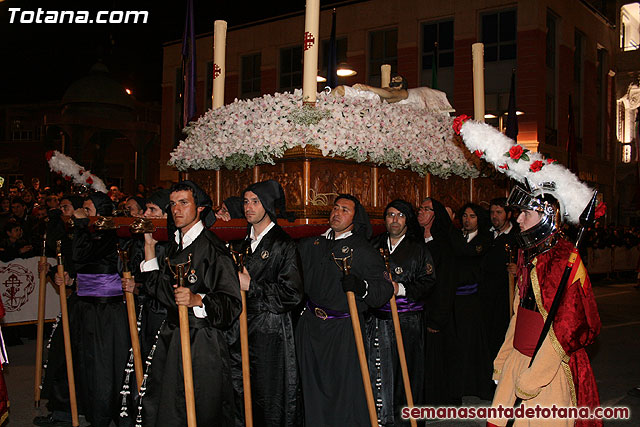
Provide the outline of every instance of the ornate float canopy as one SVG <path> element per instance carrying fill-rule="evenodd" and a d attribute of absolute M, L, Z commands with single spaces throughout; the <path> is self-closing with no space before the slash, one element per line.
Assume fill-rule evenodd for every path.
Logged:
<path fill-rule="evenodd" d="M 338 156 L 358 162 L 369 162 L 393 169 L 410 169 L 422 175 L 429 173 L 444 178 L 454 174 L 464 178 L 479 176 L 479 172 L 469 158 L 469 154 L 452 130 L 452 118 L 445 114 L 431 112 L 413 105 L 401 105 L 360 98 L 338 97 L 325 93 L 318 94 L 316 108 L 301 106 L 302 91 L 297 90 L 293 93 L 278 93 L 247 100 L 237 100 L 226 106 L 210 110 L 185 128 L 186 137 L 171 154 L 170 164 L 181 170 L 194 170 L 245 169 L 261 164 L 274 164 L 274 159 L 280 158 L 291 148 L 309 145 L 318 148 L 326 158 Z"/>

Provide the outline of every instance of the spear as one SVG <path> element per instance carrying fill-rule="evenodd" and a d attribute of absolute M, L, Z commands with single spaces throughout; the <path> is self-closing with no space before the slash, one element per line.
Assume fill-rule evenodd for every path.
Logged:
<path fill-rule="evenodd" d="M 567 262 L 565 269 L 550 308 L 541 333 L 529 365 L 531 367 L 539 350 L 544 342 L 559 308 L 561 302 L 572 270 L 575 263 L 579 258 L 579 254 L 578 249 L 586 229 L 595 219 L 597 198 L 597 191 L 594 191 L 593 197 L 580 216 L 580 228 L 572 251 Z M 520 406 L 522 402 L 522 398 L 516 398 L 514 407 Z M 507 423 L 508 427 L 513 426 L 515 419 L 510 419 Z"/>

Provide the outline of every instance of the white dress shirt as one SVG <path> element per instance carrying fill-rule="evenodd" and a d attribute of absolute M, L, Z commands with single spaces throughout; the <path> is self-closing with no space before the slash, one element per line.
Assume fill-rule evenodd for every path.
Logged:
<path fill-rule="evenodd" d="M 192 244 L 195 240 L 202 232 L 204 228 L 202 221 L 199 221 L 191 227 L 188 232 L 182 235 L 182 248 L 184 249 Z M 159 270 L 159 266 L 156 258 L 148 261 L 142 261 L 140 265 L 140 272 L 149 272 Z M 193 309 L 194 315 L 199 318 L 206 318 L 206 310 L 203 303 L 203 307 L 194 306 Z M 176 230 L 174 237 L 176 243 L 180 244 L 180 235 L 179 230 Z M 204 298 L 205 294 L 197 294 Z"/>

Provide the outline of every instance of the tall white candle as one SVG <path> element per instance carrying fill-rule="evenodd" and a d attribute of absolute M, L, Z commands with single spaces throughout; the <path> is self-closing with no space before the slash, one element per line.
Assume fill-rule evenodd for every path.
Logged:
<path fill-rule="evenodd" d="M 381 64 L 381 87 L 385 88 L 389 87 L 391 71 L 391 65 L 387 64 L 383 64 L 382 66 Z"/>
<path fill-rule="evenodd" d="M 213 81 L 213 85 L 212 104 L 214 109 L 224 105 L 224 91 L 226 67 L 225 64 L 226 40 L 227 22 L 223 20 L 216 20 L 214 23 L 214 46 Z"/>
<path fill-rule="evenodd" d="M 472 46 L 473 70 L 473 82 L 474 104 L 474 120 L 484 122 L 485 106 L 484 72 L 484 47 L 483 43 L 474 43 Z"/>
<path fill-rule="evenodd" d="M 303 103 L 306 105 L 315 105 L 316 101 L 318 63 L 319 24 L 319 20 L 320 4 L 319 0 L 307 0 L 306 4 L 305 25 L 305 30 L 303 42 L 304 59 L 303 74 Z"/>

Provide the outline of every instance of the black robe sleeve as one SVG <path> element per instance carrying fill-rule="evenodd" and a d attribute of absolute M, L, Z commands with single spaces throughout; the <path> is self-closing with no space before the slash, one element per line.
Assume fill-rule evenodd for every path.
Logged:
<path fill-rule="evenodd" d="M 252 277 L 247 296 L 257 301 L 267 311 L 278 314 L 289 312 L 299 304 L 302 298 L 303 288 L 299 265 L 299 255 L 295 243 L 277 225 L 265 235 L 253 254 L 247 260 L 247 269 Z"/>
<path fill-rule="evenodd" d="M 241 304 L 238 277 L 227 249 L 218 238 L 205 229 L 193 243 L 180 252 L 176 252 L 177 246 L 172 243 L 169 253 L 174 254 L 170 258 L 172 264 L 183 263 L 187 261 L 188 255 L 192 255 L 191 269 L 196 278 L 195 284 L 185 280 L 185 284 L 193 293 L 204 294 L 203 301 L 209 325 L 219 329 L 227 329 L 239 315 L 241 311 Z M 168 308 L 169 313 L 176 314 L 177 310 L 173 291 L 176 280 L 170 270 L 169 266 L 165 264 L 161 270 L 144 273 L 143 287 L 145 292 L 156 299 Z M 192 309 L 189 316 L 193 315 Z"/>

